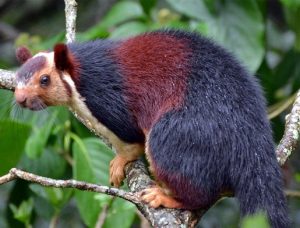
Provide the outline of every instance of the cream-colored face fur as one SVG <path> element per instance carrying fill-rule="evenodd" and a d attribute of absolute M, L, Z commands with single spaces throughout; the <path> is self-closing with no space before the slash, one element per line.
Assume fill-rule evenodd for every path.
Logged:
<path fill-rule="evenodd" d="M 69 104 L 71 94 L 67 83 L 63 78 L 70 77 L 67 73 L 63 72 L 59 72 L 55 67 L 54 60 L 54 52 L 48 53 L 39 53 L 28 60 L 25 64 L 30 61 L 40 56 L 45 57 L 46 61 L 43 67 L 37 70 L 31 75 L 27 81 L 16 78 L 16 84 L 15 95 L 16 101 L 22 106 L 34 110 L 39 110 L 44 108 L 48 106 L 67 105 Z M 49 77 L 48 83 L 45 85 L 43 85 L 42 80 L 43 77 Z M 24 74 L 24 70 L 22 73 Z"/>

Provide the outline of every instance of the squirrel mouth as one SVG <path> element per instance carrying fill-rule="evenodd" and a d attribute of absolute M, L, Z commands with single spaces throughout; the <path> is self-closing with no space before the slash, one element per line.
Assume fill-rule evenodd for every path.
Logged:
<path fill-rule="evenodd" d="M 46 106 L 40 99 L 36 99 L 34 100 L 33 100 L 29 102 L 28 101 L 20 103 L 19 104 L 22 108 L 26 108 L 32 111 L 39 111 L 44 109 L 47 108 L 47 104 Z"/>
<path fill-rule="evenodd" d="M 28 107 L 28 109 L 30 109 L 32 111 L 40 111 L 46 108 L 47 107 L 38 106 L 34 106 L 32 107 Z"/>
<path fill-rule="evenodd" d="M 47 107 L 41 100 L 37 99 L 38 100 L 34 100 L 30 106 L 28 108 L 33 111 L 39 111 L 45 109 Z"/>

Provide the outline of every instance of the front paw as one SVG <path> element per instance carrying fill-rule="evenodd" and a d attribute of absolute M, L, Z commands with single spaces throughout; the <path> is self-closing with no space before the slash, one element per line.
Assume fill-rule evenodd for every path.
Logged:
<path fill-rule="evenodd" d="M 116 155 L 116 156 L 110 163 L 110 181 L 111 185 L 115 187 L 120 187 L 118 186 L 122 185 L 122 182 L 125 178 L 125 170 L 124 172 L 125 166 L 128 162 L 128 160 L 118 155 Z"/>

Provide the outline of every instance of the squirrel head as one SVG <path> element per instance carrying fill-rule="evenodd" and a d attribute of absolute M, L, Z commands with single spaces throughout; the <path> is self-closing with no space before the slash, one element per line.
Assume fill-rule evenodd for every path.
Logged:
<path fill-rule="evenodd" d="M 16 57 L 22 65 L 16 74 L 16 79 L 15 98 L 18 104 L 19 104 L 23 107 L 33 110 L 40 110 L 45 108 L 48 106 L 67 105 L 70 103 L 72 94 L 71 86 L 73 87 L 76 83 L 72 80 L 75 76 L 76 61 L 65 44 L 57 44 L 54 48 L 54 52 L 41 52 L 33 56 L 26 47 L 21 47 L 16 50 Z"/>

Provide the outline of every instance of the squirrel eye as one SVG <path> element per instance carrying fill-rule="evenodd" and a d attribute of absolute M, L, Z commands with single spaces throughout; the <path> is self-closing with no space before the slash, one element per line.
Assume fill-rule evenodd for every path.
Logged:
<path fill-rule="evenodd" d="M 40 85 L 43 87 L 45 87 L 49 85 L 50 83 L 50 76 L 48 75 L 42 75 L 40 79 Z"/>

